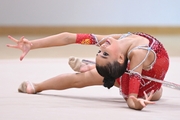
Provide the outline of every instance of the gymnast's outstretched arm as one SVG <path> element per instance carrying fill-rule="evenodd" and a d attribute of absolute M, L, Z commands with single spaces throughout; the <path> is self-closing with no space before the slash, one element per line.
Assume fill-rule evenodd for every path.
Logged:
<path fill-rule="evenodd" d="M 22 50 L 23 54 L 21 55 L 20 60 L 22 60 L 29 51 L 33 49 L 45 48 L 48 47 L 63 46 L 71 44 L 80 43 L 78 44 L 83 44 L 94 45 L 100 42 L 99 41 L 108 36 L 112 36 L 111 35 L 103 35 L 85 34 L 80 34 L 74 33 L 64 32 L 62 33 L 61 33 L 54 35 L 43 38 L 32 40 L 29 41 L 29 40 L 23 37 L 19 40 L 16 39 L 11 36 L 8 36 L 8 38 L 15 42 L 18 45 L 12 45 L 8 44 L 7 47 L 16 48 Z M 120 34 L 117 34 L 113 35 L 114 38 L 119 38 L 120 36 Z M 101 44 L 104 42 L 99 43 Z"/>

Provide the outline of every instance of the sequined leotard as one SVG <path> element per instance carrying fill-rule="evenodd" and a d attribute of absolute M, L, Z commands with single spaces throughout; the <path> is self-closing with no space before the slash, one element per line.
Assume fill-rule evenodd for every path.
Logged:
<path fill-rule="evenodd" d="M 147 76 L 153 78 L 159 79 L 160 80 L 164 80 L 164 78 L 169 67 L 169 58 L 167 53 L 162 44 L 155 38 L 147 34 L 143 33 L 134 33 L 134 34 L 147 38 L 149 41 L 149 46 L 139 46 L 135 48 L 140 49 L 146 49 L 149 51 L 153 51 L 156 57 L 155 58 L 154 62 L 148 67 L 151 67 L 147 70 L 142 70 L 142 74 L 141 75 L 135 72 L 129 70 L 129 63 L 127 68 L 128 72 L 124 73 L 118 80 L 118 82 L 120 85 L 120 91 L 125 99 L 126 98 L 127 98 L 130 93 L 134 93 L 138 94 L 138 97 L 144 97 L 144 90 L 147 94 L 149 93 L 153 90 L 156 91 L 160 89 L 162 84 L 142 78 L 142 76 Z M 144 61 L 146 59 L 145 57 Z M 134 69 L 136 69 L 135 67 Z"/>
<path fill-rule="evenodd" d="M 142 74 L 139 74 L 133 71 L 134 70 L 135 70 L 138 66 L 131 70 L 129 70 L 129 66 L 130 64 L 128 63 L 127 72 L 122 75 L 117 81 L 119 83 L 120 87 L 120 91 L 125 99 L 127 99 L 129 94 L 133 93 L 138 94 L 138 97 L 144 97 L 144 90 L 147 94 L 149 93 L 153 90 L 156 91 L 160 89 L 162 84 L 142 78 L 143 76 L 147 76 L 151 78 L 155 78 L 160 80 L 164 80 L 164 78 L 168 69 L 169 65 L 169 58 L 167 53 L 162 44 L 155 38 L 147 34 L 143 33 L 132 33 L 146 38 L 149 40 L 149 45 L 147 46 L 139 46 L 132 49 L 129 53 L 129 55 L 131 51 L 135 49 L 145 49 L 148 51 L 147 54 L 148 55 L 151 50 L 154 53 L 155 57 L 155 59 L 151 65 L 150 65 L 148 70 L 142 70 Z M 77 38 L 76 42 L 82 44 L 97 44 L 97 40 L 95 36 L 92 34 L 77 34 Z M 124 38 L 125 37 L 129 35 L 127 34 L 123 34 L 120 39 Z M 143 63 L 143 61 L 145 61 L 147 56 L 146 55 L 144 59 L 139 65 Z"/>

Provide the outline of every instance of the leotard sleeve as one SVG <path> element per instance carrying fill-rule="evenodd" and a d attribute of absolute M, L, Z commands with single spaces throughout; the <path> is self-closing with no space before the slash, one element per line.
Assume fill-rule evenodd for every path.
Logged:
<path fill-rule="evenodd" d="M 129 95 L 132 94 L 138 94 L 139 92 L 140 83 L 142 78 L 140 74 L 135 72 L 131 73 L 130 72 L 129 79 Z"/>
<path fill-rule="evenodd" d="M 93 34 L 77 34 L 76 43 L 80 44 L 93 45 L 97 44 L 97 39 L 95 35 Z"/>

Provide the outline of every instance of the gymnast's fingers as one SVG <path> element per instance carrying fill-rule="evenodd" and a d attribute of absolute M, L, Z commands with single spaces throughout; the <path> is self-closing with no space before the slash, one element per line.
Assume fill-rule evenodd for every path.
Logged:
<path fill-rule="evenodd" d="M 23 52 L 21 56 L 20 57 L 20 61 L 22 61 L 24 57 L 25 57 L 28 52 Z"/>
<path fill-rule="evenodd" d="M 8 38 L 13 41 L 17 43 L 18 41 L 18 40 L 9 35 Z"/>
<path fill-rule="evenodd" d="M 149 97 L 144 90 L 144 95 L 146 100 L 151 100 L 153 96 L 154 92 L 154 91 L 153 89 L 150 93 Z"/>
<path fill-rule="evenodd" d="M 18 46 L 16 45 L 7 44 L 6 46 L 12 48 L 18 48 Z"/>
<path fill-rule="evenodd" d="M 21 37 L 19 42 L 23 42 L 24 40 L 24 36 Z"/>

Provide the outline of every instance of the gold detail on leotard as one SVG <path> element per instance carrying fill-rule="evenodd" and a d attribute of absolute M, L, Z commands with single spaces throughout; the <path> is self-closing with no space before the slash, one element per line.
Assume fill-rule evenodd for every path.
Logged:
<path fill-rule="evenodd" d="M 81 44 L 91 44 L 91 40 L 89 39 L 85 39 L 81 41 Z"/>

